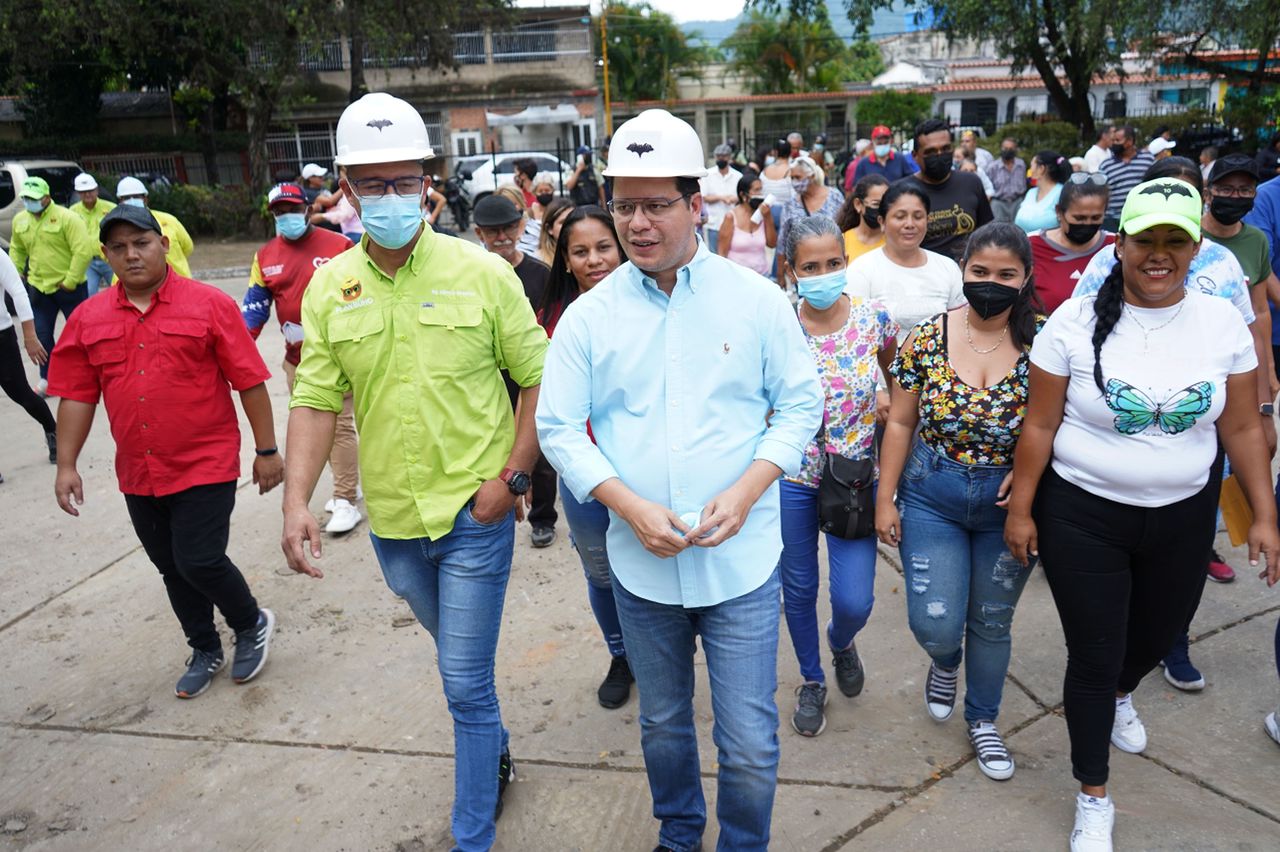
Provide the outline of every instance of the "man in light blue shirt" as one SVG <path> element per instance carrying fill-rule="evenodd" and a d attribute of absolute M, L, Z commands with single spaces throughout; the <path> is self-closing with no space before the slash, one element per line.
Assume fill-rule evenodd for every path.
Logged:
<path fill-rule="evenodd" d="M 580 501 L 598 500 L 610 509 L 608 548 L 620 621 L 640 695 L 642 745 L 657 819 L 661 821 L 658 849 L 699 850 L 706 819 L 692 706 L 695 640 L 700 635 L 711 682 L 719 769 L 718 815 L 721 849 L 767 850 L 778 759 L 776 689 L 779 583 L 776 570 L 781 544 L 777 479 L 799 468 L 804 447 L 820 427 L 824 395 L 796 318 L 783 293 L 768 280 L 708 251 L 693 232 L 703 206 L 697 178 L 704 175 L 702 145 L 692 127 L 663 110 L 648 110 L 622 125 L 613 136 L 606 176 L 614 179 L 611 210 L 630 261 L 571 304 L 558 323 L 546 361 L 537 421 L 542 450 Z"/>

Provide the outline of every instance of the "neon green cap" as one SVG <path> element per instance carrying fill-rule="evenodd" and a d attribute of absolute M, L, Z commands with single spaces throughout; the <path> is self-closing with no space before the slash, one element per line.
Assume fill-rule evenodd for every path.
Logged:
<path fill-rule="evenodd" d="M 20 193 L 21 197 L 39 200 L 50 194 L 49 184 L 44 179 L 37 177 L 28 177 L 22 184 Z"/>
<path fill-rule="evenodd" d="M 1122 233 L 1133 235 L 1157 225 L 1170 225 L 1183 229 L 1197 242 L 1201 239 L 1200 219 L 1202 211 L 1202 200 L 1198 190 L 1183 181 L 1170 178 L 1162 178 L 1139 184 L 1129 192 L 1121 212 L 1119 229 Z"/>

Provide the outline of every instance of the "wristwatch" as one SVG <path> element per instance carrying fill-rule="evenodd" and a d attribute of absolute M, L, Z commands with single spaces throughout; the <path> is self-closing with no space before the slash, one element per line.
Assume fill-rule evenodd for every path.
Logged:
<path fill-rule="evenodd" d="M 1262 416 L 1270 416 L 1274 415 L 1274 403 L 1263 403 L 1259 405 L 1259 411 Z"/>
<path fill-rule="evenodd" d="M 521 496 L 528 492 L 531 486 L 531 479 L 527 472 L 505 468 L 499 475 L 500 480 L 506 483 L 511 493 L 517 496 Z"/>

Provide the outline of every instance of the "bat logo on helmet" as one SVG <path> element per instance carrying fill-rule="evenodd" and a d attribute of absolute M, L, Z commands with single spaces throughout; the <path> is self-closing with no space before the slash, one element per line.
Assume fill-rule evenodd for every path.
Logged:
<path fill-rule="evenodd" d="M 392 121 L 384 119 L 379 119 L 367 122 L 366 126 L 372 127 L 377 129 L 381 132 L 385 127 L 394 125 Z"/>
<path fill-rule="evenodd" d="M 1138 194 L 1163 194 L 1167 200 L 1172 194 L 1177 194 L 1185 196 L 1189 198 L 1195 198 L 1190 189 L 1179 181 L 1173 181 L 1148 187 Z"/>
<path fill-rule="evenodd" d="M 627 146 L 627 150 L 631 151 L 636 153 L 638 157 L 642 157 L 646 153 L 654 151 L 654 147 L 647 143 L 632 143 Z"/>

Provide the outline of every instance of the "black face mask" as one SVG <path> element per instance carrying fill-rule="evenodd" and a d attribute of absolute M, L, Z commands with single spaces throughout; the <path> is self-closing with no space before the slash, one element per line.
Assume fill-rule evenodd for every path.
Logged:
<path fill-rule="evenodd" d="M 753 196 L 748 199 L 748 203 L 752 211 L 757 210 L 761 205 L 764 199 L 762 196 Z"/>
<path fill-rule="evenodd" d="M 1110 146 L 1110 151 L 1113 156 L 1118 158 L 1124 155 L 1126 147 L 1123 143 L 1117 143 Z"/>
<path fill-rule="evenodd" d="M 1084 245 L 1090 243 L 1101 228 L 1101 223 L 1071 223 L 1066 225 L 1063 231 L 1068 240 L 1077 245 Z"/>
<path fill-rule="evenodd" d="M 1234 225 L 1252 210 L 1254 206 L 1254 198 L 1228 197 L 1213 195 L 1210 202 L 1210 212 L 1214 218 L 1224 225 Z"/>
<path fill-rule="evenodd" d="M 728 160 L 721 159 L 717 159 L 715 162 L 718 169 L 723 170 L 727 168 L 729 164 Z"/>
<path fill-rule="evenodd" d="M 538 203 L 544 207 L 551 203 L 554 198 L 554 193 L 543 193 L 536 196 Z"/>
<path fill-rule="evenodd" d="M 1020 290 L 992 281 L 978 281 L 963 283 L 963 293 L 971 308 L 984 319 L 988 319 L 1010 309 L 1016 300 Z"/>
<path fill-rule="evenodd" d="M 1016 149 L 1001 149 L 1001 157 L 1003 160 L 1010 161 L 1014 160 L 1016 156 Z"/>
<path fill-rule="evenodd" d="M 877 229 L 881 226 L 879 207 L 864 207 L 863 218 L 869 228 Z"/>
<path fill-rule="evenodd" d="M 925 156 L 922 169 L 923 174 L 931 181 L 939 182 L 945 179 L 951 173 L 953 162 L 953 156 L 951 152 Z"/>

